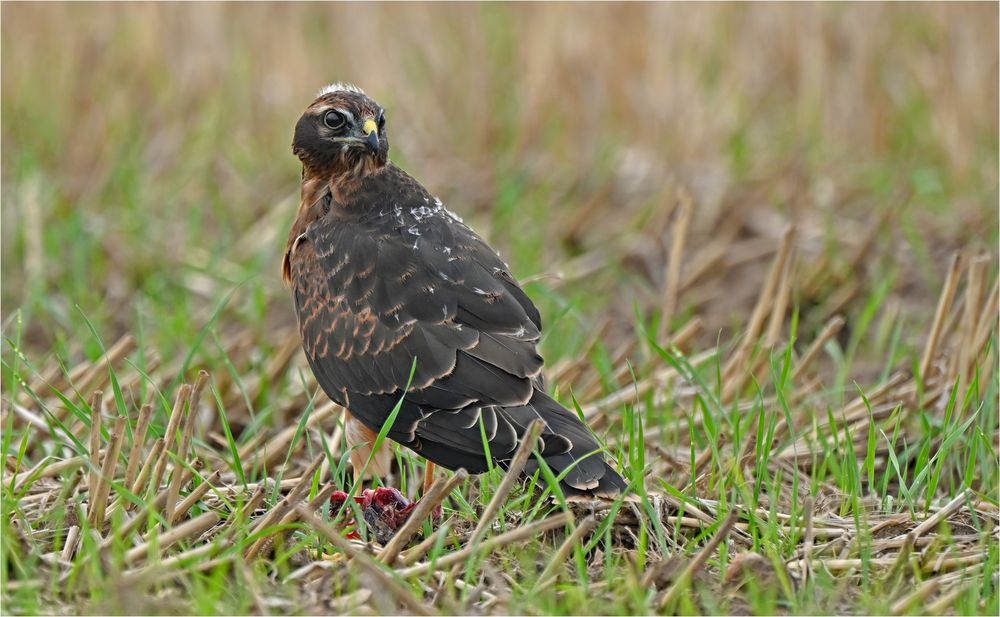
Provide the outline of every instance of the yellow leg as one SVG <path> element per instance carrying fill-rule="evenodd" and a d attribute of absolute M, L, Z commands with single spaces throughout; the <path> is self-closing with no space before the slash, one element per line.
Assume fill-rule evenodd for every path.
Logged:
<path fill-rule="evenodd" d="M 348 446 L 351 450 L 351 459 L 354 471 L 355 481 L 359 479 L 361 470 L 368 464 L 366 477 L 377 476 L 385 479 L 391 472 L 392 452 L 387 441 L 383 442 L 370 464 L 367 460 L 372 452 L 372 446 L 378 435 L 348 413 L 345 418 L 345 433 Z"/>
<path fill-rule="evenodd" d="M 434 482 L 434 473 L 436 467 L 434 463 L 427 461 L 426 465 L 425 470 L 422 495 L 426 495 Z"/>

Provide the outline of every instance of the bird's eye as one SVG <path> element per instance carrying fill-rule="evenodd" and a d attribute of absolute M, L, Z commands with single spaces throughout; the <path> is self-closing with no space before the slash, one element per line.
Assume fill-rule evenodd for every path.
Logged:
<path fill-rule="evenodd" d="M 385 126 L 385 115 L 384 111 L 380 111 L 380 112 L 378 120 L 378 126 L 379 130 L 382 130 Z"/>
<path fill-rule="evenodd" d="M 342 113 L 335 111 L 328 111 L 324 117 L 324 124 L 329 128 L 335 130 L 342 128 L 347 121 Z"/>

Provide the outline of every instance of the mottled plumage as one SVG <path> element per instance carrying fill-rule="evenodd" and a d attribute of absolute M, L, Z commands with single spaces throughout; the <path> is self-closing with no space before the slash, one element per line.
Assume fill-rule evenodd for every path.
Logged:
<path fill-rule="evenodd" d="M 626 487 L 620 476 L 608 465 L 588 427 L 544 392 L 541 375 L 543 361 L 536 348 L 541 329 L 540 314 L 494 250 L 414 179 L 389 161 L 383 109 L 355 87 L 334 86 L 325 89 L 297 123 L 292 149 L 303 163 L 302 202 L 290 234 L 283 269 L 293 292 L 304 351 L 320 385 L 333 400 L 344 406 L 369 435 L 381 428 L 405 390 L 415 357 L 415 370 L 399 414 L 387 436 L 439 465 L 479 473 L 488 470 L 480 426 L 485 430 L 491 456 L 501 467 L 509 460 L 530 423 L 540 417 L 546 424 L 539 450 L 557 474 L 566 471 L 563 486 L 571 494 L 615 495 Z M 533 472 L 537 463 L 531 460 L 526 471 Z"/>

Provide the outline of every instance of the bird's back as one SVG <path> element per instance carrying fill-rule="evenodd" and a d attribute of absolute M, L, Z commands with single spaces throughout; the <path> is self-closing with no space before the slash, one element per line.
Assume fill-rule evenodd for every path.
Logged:
<path fill-rule="evenodd" d="M 287 261 L 304 348 L 314 373 L 326 393 L 372 430 L 379 431 L 400 399 L 404 400 L 388 436 L 440 465 L 478 473 L 489 469 L 488 458 L 502 466 L 509 460 L 533 419 L 540 418 L 547 423 L 538 449 L 557 474 L 564 472 L 564 489 L 571 493 L 614 494 L 624 489 L 624 481 L 606 463 L 588 427 L 540 389 L 542 360 L 536 349 L 542 323 L 537 310 L 497 254 L 482 239 L 406 173 L 391 165 L 362 181 L 346 203 L 338 201 L 332 191 L 322 192 L 299 211 L 312 218 L 289 243 Z"/>

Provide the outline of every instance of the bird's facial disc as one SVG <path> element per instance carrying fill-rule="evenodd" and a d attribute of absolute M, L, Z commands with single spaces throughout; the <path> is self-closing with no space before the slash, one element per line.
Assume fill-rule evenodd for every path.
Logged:
<path fill-rule="evenodd" d="M 363 167 L 376 169 L 386 164 L 388 157 L 388 142 L 385 129 L 385 111 L 367 96 L 359 92 L 337 91 L 322 95 L 310 106 L 297 124 L 293 144 L 294 153 L 309 167 L 324 168 L 334 172 L 355 169 L 359 162 L 367 162 Z"/>
<path fill-rule="evenodd" d="M 372 156 L 377 156 L 381 148 L 380 137 L 381 130 L 373 114 L 362 112 L 362 117 L 356 117 L 355 113 L 343 108 L 331 108 L 324 110 L 320 110 L 323 119 L 319 129 L 321 135 L 326 139 L 339 145 L 339 149 L 344 152 L 351 148 L 366 149 Z M 384 112 L 378 110 L 379 117 L 384 117 Z"/>

